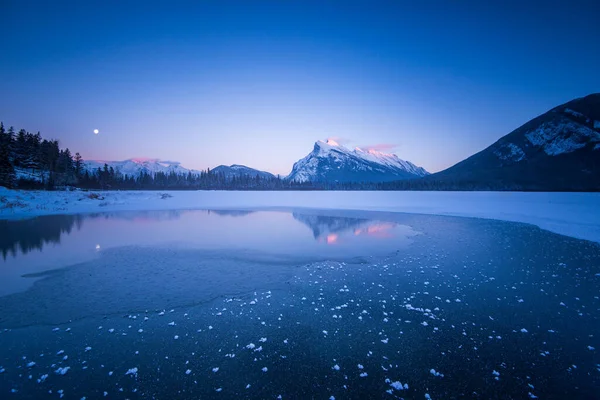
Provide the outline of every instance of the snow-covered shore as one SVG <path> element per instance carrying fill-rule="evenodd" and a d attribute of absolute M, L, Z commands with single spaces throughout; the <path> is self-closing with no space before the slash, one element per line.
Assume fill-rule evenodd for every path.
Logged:
<path fill-rule="evenodd" d="M 511 192 L 334 192 L 244 192 L 222 191 L 144 191 L 74 192 L 17 191 L 0 188 L 0 219 L 18 219 L 51 214 L 66 214 L 113 211 L 192 209 L 245 209 L 300 208 L 379 211 L 414 213 L 486 218 L 534 224 L 549 231 L 577 238 L 600 242 L 600 193 L 533 193 Z"/>

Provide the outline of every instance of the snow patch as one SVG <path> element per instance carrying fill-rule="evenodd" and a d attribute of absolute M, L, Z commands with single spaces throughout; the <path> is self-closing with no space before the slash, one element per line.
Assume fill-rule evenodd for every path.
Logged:
<path fill-rule="evenodd" d="M 558 121 L 552 121 L 543 123 L 537 128 L 525 134 L 525 136 L 532 145 L 541 147 L 547 155 L 554 156 L 575 151 L 586 146 L 587 143 L 600 142 L 600 133 L 579 123 L 565 119 L 561 119 Z"/>
<path fill-rule="evenodd" d="M 437 377 L 439 377 L 443 378 L 444 376 L 445 375 L 439 372 L 434 369 L 432 369 L 431 368 L 430 373 L 433 375 Z"/>
<path fill-rule="evenodd" d="M 55 370 L 56 375 L 57 374 L 60 375 L 64 375 L 72 368 L 68 367 L 62 367 Z"/>
<path fill-rule="evenodd" d="M 583 114 L 569 108 L 565 108 L 564 111 L 566 113 L 578 118 L 586 118 Z"/>
<path fill-rule="evenodd" d="M 507 144 L 503 145 L 498 149 L 494 150 L 494 154 L 499 158 L 503 160 L 518 162 L 526 158 L 524 151 L 518 146 L 512 143 Z"/>
<path fill-rule="evenodd" d="M 390 383 L 390 386 L 397 390 L 408 390 L 408 384 L 404 384 L 404 385 L 399 381 L 395 381 Z"/>

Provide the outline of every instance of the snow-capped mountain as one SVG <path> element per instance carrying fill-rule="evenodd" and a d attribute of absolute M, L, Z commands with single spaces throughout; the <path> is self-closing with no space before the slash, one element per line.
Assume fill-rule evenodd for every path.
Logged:
<path fill-rule="evenodd" d="M 428 180 L 447 183 L 451 182 L 465 188 L 532 190 L 600 190 L 600 92 L 565 103 L 531 120 L 480 152 L 445 170 L 430 176 Z"/>
<path fill-rule="evenodd" d="M 268 179 L 276 177 L 269 172 L 257 170 L 243 165 L 234 164 L 230 166 L 220 165 L 211 170 L 212 173 L 216 173 L 223 174 L 228 179 L 235 177 L 248 176 L 253 177 L 260 176 L 261 178 Z"/>
<path fill-rule="evenodd" d="M 179 162 L 169 161 L 165 161 L 157 159 L 141 158 L 134 158 L 122 161 L 110 161 L 88 160 L 84 161 L 84 168 L 90 172 L 95 172 L 98 168 L 103 169 L 105 164 L 124 175 L 133 176 L 139 176 L 143 171 L 151 175 L 153 175 L 158 172 L 169 173 L 173 171 L 177 174 L 186 174 L 191 171 L 194 174 L 199 174 L 200 171 L 188 169 L 181 166 Z"/>
<path fill-rule="evenodd" d="M 292 171 L 286 178 L 297 182 L 381 182 L 416 178 L 425 176 L 429 174 L 426 170 L 411 163 L 400 159 L 394 154 L 388 154 L 370 149 L 366 150 L 358 148 L 351 150 L 332 140 L 326 142 L 317 141 L 314 146 L 313 151 L 305 157 L 294 164 Z"/>

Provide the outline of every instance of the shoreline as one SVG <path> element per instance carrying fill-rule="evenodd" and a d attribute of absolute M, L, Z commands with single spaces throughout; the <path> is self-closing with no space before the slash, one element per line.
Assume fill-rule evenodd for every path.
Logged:
<path fill-rule="evenodd" d="M 405 191 L 399 192 L 377 191 L 342 192 L 334 191 L 319 191 L 315 192 L 297 191 L 268 192 L 260 191 L 42 191 L 25 191 L 0 188 L 0 220 L 18 220 L 50 215 L 129 211 L 204 209 L 255 210 L 300 208 L 318 210 L 371 211 L 481 218 L 533 224 L 543 229 L 563 235 L 600 243 L 600 212 L 596 209 L 600 202 L 600 193 L 530 192 L 431 192 Z M 92 198 L 91 194 L 97 194 L 99 198 Z"/>

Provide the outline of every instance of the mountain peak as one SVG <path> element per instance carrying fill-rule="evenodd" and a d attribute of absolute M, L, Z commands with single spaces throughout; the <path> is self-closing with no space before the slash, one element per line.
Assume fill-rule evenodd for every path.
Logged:
<path fill-rule="evenodd" d="M 345 148 L 335 141 L 331 139 L 327 139 L 326 141 L 318 140 L 315 142 L 314 149 L 317 150 L 323 149 L 324 150 L 328 150 L 332 148 L 343 148 L 341 149 Z"/>
<path fill-rule="evenodd" d="M 346 182 L 380 182 L 415 178 L 428 175 L 427 171 L 407 161 L 402 160 L 393 154 L 387 154 L 371 149 L 365 149 L 357 148 L 350 150 L 333 139 L 327 139 L 326 143 L 320 140 L 315 143 L 313 151 L 308 155 L 294 164 L 292 171 L 287 179 L 300 182 L 313 181 Z"/>

